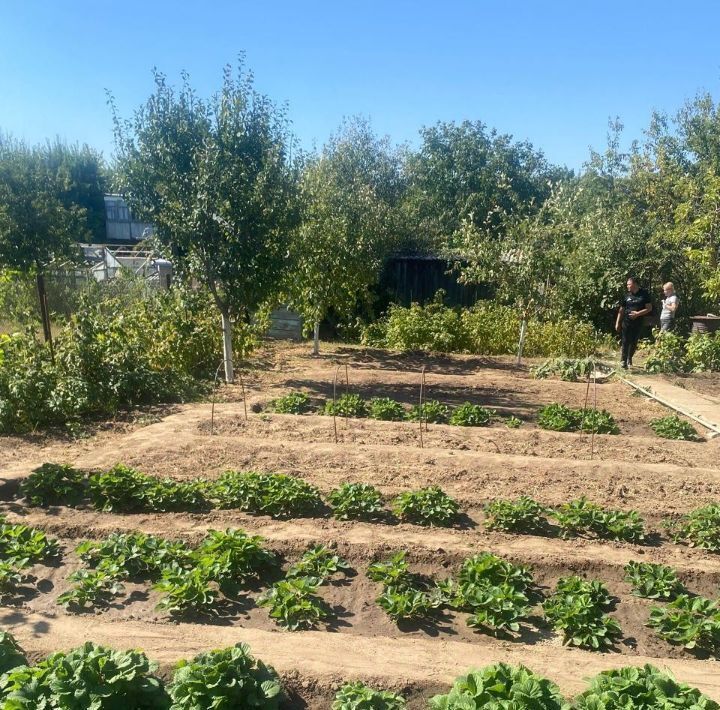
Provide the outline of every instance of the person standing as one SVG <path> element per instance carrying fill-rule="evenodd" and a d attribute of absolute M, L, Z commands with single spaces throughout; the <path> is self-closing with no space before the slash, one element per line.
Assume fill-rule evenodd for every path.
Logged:
<path fill-rule="evenodd" d="M 644 316 L 652 313 L 652 304 L 648 292 L 640 287 L 636 277 L 630 276 L 626 281 L 627 290 L 621 301 L 616 320 L 616 330 L 621 333 L 621 366 L 625 369 L 632 366 L 632 361 L 640 335 Z"/>
<path fill-rule="evenodd" d="M 676 313 L 679 306 L 679 299 L 674 290 L 673 282 L 669 282 L 663 285 L 663 292 L 665 297 L 662 301 L 662 309 L 660 319 L 661 332 L 673 331 L 674 327 Z"/>

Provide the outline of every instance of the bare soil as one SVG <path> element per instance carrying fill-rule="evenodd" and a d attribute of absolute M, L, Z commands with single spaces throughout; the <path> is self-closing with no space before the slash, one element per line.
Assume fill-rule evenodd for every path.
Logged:
<path fill-rule="evenodd" d="M 720 556 L 674 544 L 663 535 L 662 519 L 720 498 L 720 442 L 669 442 L 654 436 L 649 421 L 667 412 L 658 404 L 635 395 L 622 383 L 585 384 L 533 379 L 506 358 L 406 356 L 349 348 L 333 348 L 320 358 L 309 357 L 306 347 L 280 345 L 266 349 L 244 369 L 243 383 L 220 389 L 215 406 L 208 402 L 149 412 L 91 428 L 87 439 L 76 440 L 50 435 L 0 439 L 0 476 L 6 517 L 45 529 L 63 542 L 63 562 L 56 567 L 35 566 L 24 594 L 0 607 L 0 625 L 13 631 L 31 655 L 72 647 L 87 639 L 120 647 L 141 647 L 168 672 L 174 661 L 219 646 L 246 640 L 258 656 L 278 669 L 290 691 L 289 707 L 327 708 L 342 681 L 358 679 L 406 694 L 415 708 L 469 668 L 499 661 L 522 663 L 555 680 L 568 695 L 580 691 L 589 675 L 617 665 L 654 663 L 720 701 L 720 679 L 716 661 L 670 646 L 644 625 L 653 602 L 635 597 L 624 579 L 623 566 L 632 559 L 671 564 L 692 592 L 715 597 L 720 579 Z M 316 631 L 282 632 L 255 603 L 261 586 L 221 605 L 215 617 L 174 620 L 155 609 L 160 595 L 147 584 L 126 584 L 126 593 L 103 612 L 77 615 L 66 612 L 55 600 L 69 586 L 67 575 L 82 565 L 72 550 L 80 539 L 101 539 L 113 531 L 140 530 L 197 543 L 208 529 L 240 527 L 261 535 L 288 565 L 311 543 L 332 544 L 350 563 L 354 571 L 319 590 L 333 613 Z M 198 514 L 109 514 L 85 508 L 30 509 L 14 497 L 18 481 L 43 461 L 67 462 L 93 470 L 123 462 L 152 474 L 184 479 L 215 477 L 228 468 L 282 471 L 304 478 L 325 494 L 342 482 L 359 481 L 375 484 L 388 500 L 401 491 L 436 483 L 458 500 L 466 517 L 454 528 L 423 528 L 388 519 L 378 523 L 338 522 L 328 516 L 279 520 L 227 510 Z M 530 566 L 541 594 L 550 591 L 559 577 L 573 573 L 604 581 L 617 600 L 613 613 L 623 628 L 623 638 L 613 653 L 594 653 L 563 647 L 560 639 L 543 621 L 540 609 L 517 636 L 497 637 L 468 628 L 465 613 L 445 613 L 425 624 L 398 626 L 373 602 L 381 589 L 364 576 L 368 563 L 405 549 L 413 571 L 439 579 L 452 575 L 466 557 L 487 550 Z M 489 500 L 528 494 L 545 504 L 556 505 L 582 495 L 605 506 L 640 511 L 651 534 L 645 546 L 588 539 L 563 540 L 551 528 L 546 536 L 492 534 L 483 528 L 483 507 Z M 366 396 L 391 396 L 409 405 L 418 401 L 421 367 L 426 367 L 427 397 L 455 405 L 468 400 L 523 419 L 521 429 L 510 430 L 499 420 L 487 429 L 431 425 L 421 435 L 419 424 L 334 419 L 316 414 L 297 416 L 268 413 L 268 403 L 281 394 L 302 389 L 318 403 L 346 390 Z M 545 432 L 534 425 L 538 408 L 552 401 L 607 409 L 617 418 L 620 436 Z"/>

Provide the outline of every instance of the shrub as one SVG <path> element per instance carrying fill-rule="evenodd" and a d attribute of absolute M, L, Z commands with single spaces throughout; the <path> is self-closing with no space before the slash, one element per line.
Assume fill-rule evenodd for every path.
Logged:
<path fill-rule="evenodd" d="M 701 439 L 694 427 L 688 422 L 675 415 L 669 415 L 664 417 L 653 419 L 650 424 L 655 434 L 663 438 L 670 439 L 690 441 L 700 441 Z"/>
<path fill-rule="evenodd" d="M 0 675 L 16 667 L 26 665 L 27 661 L 25 654 L 11 633 L 2 631 L 0 634 Z"/>
<path fill-rule="evenodd" d="M 324 545 L 315 545 L 305 552 L 299 561 L 290 566 L 287 572 L 287 577 L 306 577 L 321 585 L 330 577 L 339 572 L 346 574 L 350 568 L 347 562 L 334 552 Z"/>
<path fill-rule="evenodd" d="M 346 683 L 336 693 L 332 706 L 332 710 L 404 710 L 406 706 L 405 699 L 401 696 L 392 692 L 375 690 L 360 682 Z"/>
<path fill-rule="evenodd" d="M 153 674 L 154 668 L 143 653 L 136 651 L 116 651 L 88 642 L 68 653 L 56 652 L 34 667 L 18 666 L 0 678 L 0 697 L 8 708 L 90 708 L 94 710 L 117 710 L 136 708 L 163 710 L 168 707 L 169 702 L 160 680 Z"/>
<path fill-rule="evenodd" d="M 699 690 L 677 682 L 671 675 L 647 664 L 642 667 L 627 667 L 605 671 L 592 678 L 588 689 L 575 698 L 572 706 L 578 710 L 596 710 L 600 708 L 607 710 L 624 710 L 628 708 L 686 708 L 690 710 L 718 710 L 720 705 L 701 694 Z"/>
<path fill-rule="evenodd" d="M 325 403 L 324 413 L 326 415 L 343 417 L 362 418 L 368 416 L 368 408 L 366 403 L 359 395 L 355 394 L 346 393 L 338 397 L 335 401 L 329 400 Z"/>
<path fill-rule="evenodd" d="M 25 498 L 28 505 L 33 506 L 47 507 L 51 505 L 74 505 L 80 502 L 84 496 L 85 486 L 85 478 L 82 472 L 70 466 L 50 463 L 44 463 L 33 471 L 20 485 L 20 494 Z"/>
<path fill-rule="evenodd" d="M 333 516 L 340 520 L 356 519 L 361 520 L 370 520 L 375 519 L 383 515 L 384 509 L 381 494 L 376 488 L 369 484 L 357 483 L 346 483 L 334 490 L 328 495 L 328 500 L 333 509 Z"/>
<path fill-rule="evenodd" d="M 717 332 L 713 334 L 708 334 L 692 333 L 689 337 L 686 344 L 686 352 L 687 364 L 690 369 L 695 372 L 706 372 L 704 371 L 716 372 L 720 371 L 720 339 Z"/>
<path fill-rule="evenodd" d="M 261 710 L 277 710 L 283 697 L 282 686 L 274 669 L 254 658 L 246 644 L 239 643 L 234 646 L 197 655 L 190 661 L 180 661 L 167 690 L 173 702 L 170 710 L 195 710 L 201 708 L 257 708 Z"/>
<path fill-rule="evenodd" d="M 460 426 L 486 426 L 490 424 L 494 413 L 490 410 L 482 406 L 473 404 L 466 402 L 453 410 L 449 420 L 449 424 Z"/>
<path fill-rule="evenodd" d="M 709 504 L 693 511 L 677 520 L 666 520 L 664 524 L 674 542 L 680 542 L 692 547 L 696 547 L 713 552 L 720 552 L 720 505 L 714 504 Z"/>
<path fill-rule="evenodd" d="M 687 649 L 699 649 L 714 654 L 720 650 L 720 610 L 714 601 L 701 597 L 691 597 L 684 593 L 664 607 L 652 607 L 648 625 L 656 630 L 661 637 L 674 644 L 681 644 Z"/>
<path fill-rule="evenodd" d="M 662 333 L 654 331 L 655 340 L 649 351 L 645 364 L 646 371 L 656 373 L 686 372 L 688 368 L 685 351 L 685 343 L 681 336 L 671 332 Z"/>
<path fill-rule="evenodd" d="M 493 501 L 485 506 L 486 518 L 483 525 L 489 530 L 499 530 L 505 532 L 538 533 L 548 526 L 545 518 L 546 508 L 528 496 L 522 496 L 514 501 L 508 500 L 499 500 Z"/>
<path fill-rule="evenodd" d="M 645 538 L 643 521 L 636 511 L 629 511 L 607 510 L 596 504 L 589 502 L 584 496 L 579 499 L 564 504 L 553 511 L 552 515 L 560 526 L 563 537 L 579 534 L 593 534 L 600 538 L 639 543 Z"/>
<path fill-rule="evenodd" d="M 310 411 L 310 401 L 308 395 L 302 392 L 293 392 L 273 400 L 271 404 L 271 410 L 277 413 L 300 415 Z"/>
<path fill-rule="evenodd" d="M 430 400 L 423 402 L 422 407 L 419 405 L 414 405 L 408 412 L 406 416 L 409 421 L 417 421 L 421 420 L 430 423 L 447 423 L 450 415 L 449 408 L 445 405 L 436 400 Z"/>
<path fill-rule="evenodd" d="M 274 583 L 270 589 L 258 598 L 258 605 L 270 607 L 270 617 L 287 630 L 307 629 L 312 628 L 328 616 L 328 607 L 315 593 L 318 585 L 316 581 L 303 577 L 293 577 Z"/>
<path fill-rule="evenodd" d="M 437 486 L 432 486 L 418 490 L 401 494 L 393 500 L 393 508 L 398 517 L 403 521 L 415 523 L 422 525 L 447 526 L 451 525 L 456 519 L 459 507 L 457 503 Z"/>
<path fill-rule="evenodd" d="M 406 413 L 405 409 L 401 403 L 386 397 L 380 398 L 371 398 L 368 407 L 368 416 L 373 419 L 385 421 L 403 421 L 406 417 Z"/>
<path fill-rule="evenodd" d="M 655 599 L 671 600 L 686 592 L 684 586 L 677 577 L 676 572 L 670 567 L 660 564 L 637 562 L 632 561 L 625 565 L 626 580 L 632 585 L 634 594 L 641 597 Z"/>
<path fill-rule="evenodd" d="M 513 708 L 513 710 L 560 710 L 566 706 L 557 686 L 549 680 L 534 674 L 524 666 L 513 667 L 503 663 L 498 663 L 479 670 L 472 670 L 467 675 L 457 678 L 448 694 L 435 696 L 428 701 L 432 710 L 452 710 L 480 708 Z"/>

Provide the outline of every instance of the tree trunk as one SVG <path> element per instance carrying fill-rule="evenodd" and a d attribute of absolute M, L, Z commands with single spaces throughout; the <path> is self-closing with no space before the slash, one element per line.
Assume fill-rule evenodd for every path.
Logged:
<path fill-rule="evenodd" d="M 519 340 L 517 358 L 516 364 L 519 366 L 521 363 L 527 330 L 527 319 L 524 315 L 521 324 Z"/>
<path fill-rule="evenodd" d="M 224 361 L 225 379 L 227 383 L 234 383 L 234 377 L 233 355 L 232 340 L 232 323 L 228 313 L 223 311 L 221 314 L 222 321 L 223 341 L 223 351 Z"/>
<path fill-rule="evenodd" d="M 41 320 L 43 328 L 45 342 L 48 343 L 52 362 L 54 363 L 54 351 L 51 328 L 51 324 L 48 307 L 47 296 L 45 286 L 44 277 L 40 269 L 38 269 L 36 277 L 37 288 L 39 301 Z"/>
<path fill-rule="evenodd" d="M 313 336 L 313 355 L 319 355 L 319 336 L 320 324 L 317 320 L 314 325 Z"/>

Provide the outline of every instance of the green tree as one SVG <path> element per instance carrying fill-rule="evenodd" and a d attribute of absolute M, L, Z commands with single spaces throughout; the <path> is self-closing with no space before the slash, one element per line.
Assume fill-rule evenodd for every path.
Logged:
<path fill-rule="evenodd" d="M 171 253 L 181 272 L 207 286 L 221 315 L 226 381 L 233 382 L 232 323 L 238 319 L 249 322 L 255 310 L 277 295 L 288 250 L 288 235 L 293 227 L 296 177 L 290 155 L 291 142 L 286 111 L 255 89 L 253 78 L 240 60 L 237 72 L 226 66 L 221 90 L 209 100 L 201 99 L 191 87 L 186 73 L 178 91 L 170 86 L 163 74 L 155 72 L 155 91 L 130 121 L 121 121 L 113 105 L 118 161 L 116 179 L 136 214 L 154 224 L 159 240 Z"/>
<path fill-rule="evenodd" d="M 344 124 L 339 132 L 331 138 L 320 154 L 309 160 L 302 177 L 301 187 L 302 220 L 293 243 L 292 271 L 289 290 L 291 304 L 304 315 L 306 325 L 314 327 L 314 354 L 319 351 L 319 324 L 331 308 L 341 316 L 350 316 L 358 302 L 370 298 L 370 289 L 377 282 L 384 260 L 396 243 L 397 207 L 403 191 L 399 157 L 390 147 L 387 140 L 379 140 L 365 121 L 355 119 Z"/>

